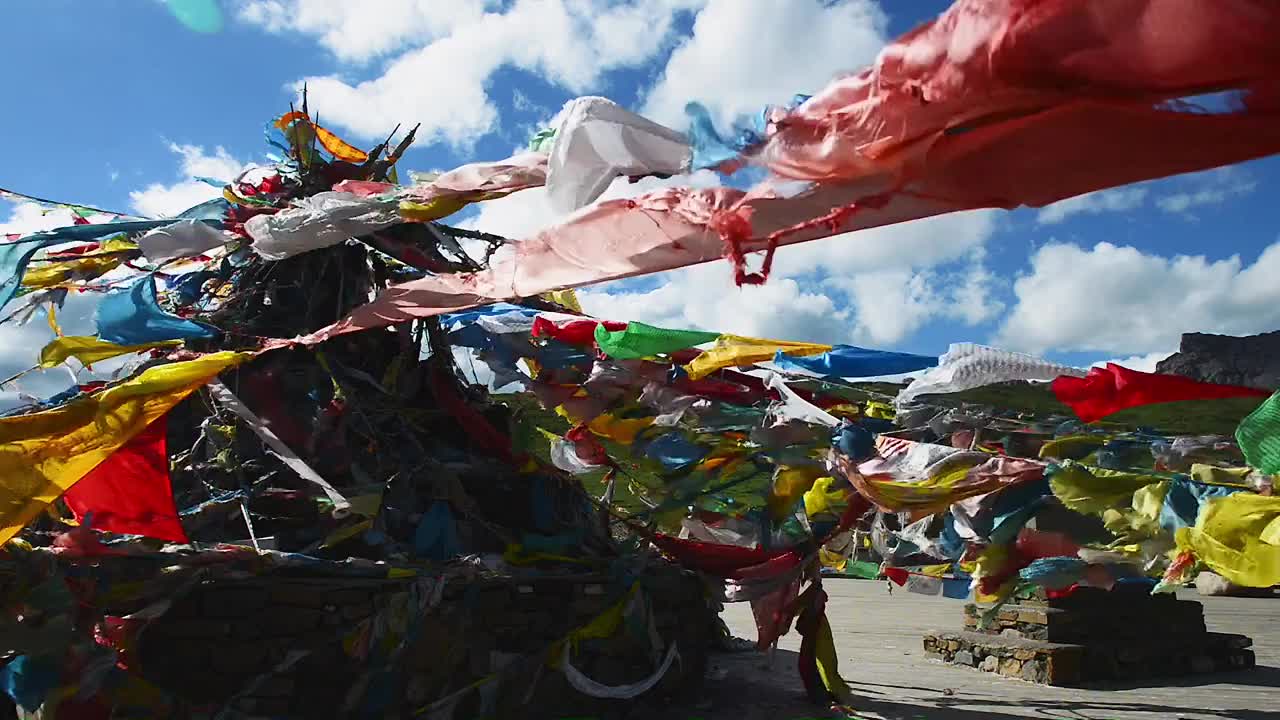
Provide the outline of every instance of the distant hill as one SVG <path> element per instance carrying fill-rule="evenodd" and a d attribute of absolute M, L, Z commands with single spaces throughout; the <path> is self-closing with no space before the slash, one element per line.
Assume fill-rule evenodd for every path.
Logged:
<path fill-rule="evenodd" d="M 1151 405 L 1127 410 L 1113 415 L 1097 425 L 1120 428 L 1148 427 L 1171 435 L 1232 435 L 1240 421 L 1259 405 L 1258 398 L 1234 398 L 1223 400 L 1191 401 Z M 1059 415 L 1070 418 L 1074 416 L 1070 408 L 1057 401 L 1047 384 L 1009 383 L 990 386 L 949 396 L 952 400 L 1035 414 L 1039 416 Z M 936 399 L 925 396 L 924 401 Z"/>
<path fill-rule="evenodd" d="M 1157 372 L 1181 375 L 1205 382 L 1253 387 L 1269 390 L 1280 388 L 1280 331 L 1241 337 L 1200 333 L 1189 333 L 1182 335 L 1179 351 L 1157 365 Z"/>

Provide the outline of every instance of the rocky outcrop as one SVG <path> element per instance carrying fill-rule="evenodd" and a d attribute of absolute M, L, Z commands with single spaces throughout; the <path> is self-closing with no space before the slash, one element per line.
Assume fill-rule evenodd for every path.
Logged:
<path fill-rule="evenodd" d="M 1199 333 L 1187 333 L 1182 336 L 1179 352 L 1160 362 L 1156 368 L 1159 373 L 1181 375 L 1205 382 L 1253 387 L 1270 390 L 1280 388 L 1280 331 L 1242 337 Z"/>

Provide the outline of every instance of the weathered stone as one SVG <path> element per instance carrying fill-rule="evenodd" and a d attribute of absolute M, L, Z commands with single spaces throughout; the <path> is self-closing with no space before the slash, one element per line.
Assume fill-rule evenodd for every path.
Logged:
<path fill-rule="evenodd" d="M 369 602 L 372 598 L 372 594 L 368 591 L 360 589 L 345 589 L 330 592 L 327 598 L 328 602 L 336 605 L 359 604 Z"/>
<path fill-rule="evenodd" d="M 1122 662 L 1129 663 L 1139 662 L 1145 655 L 1138 647 L 1122 647 L 1117 650 L 1117 659 Z"/>
<path fill-rule="evenodd" d="M 1034 650 L 1030 649 L 1019 649 L 1014 651 L 1014 658 L 1023 661 L 1030 660 L 1035 657 L 1036 654 Z"/>
<path fill-rule="evenodd" d="M 1042 681 L 1052 685 L 1070 685 L 1078 683 L 1082 678 L 1083 648 L 1068 646 L 1056 650 L 1050 653 L 1045 668 L 1045 675 Z"/>
<path fill-rule="evenodd" d="M 960 644 L 959 640 L 949 640 L 947 643 L 947 650 L 954 652 L 960 650 Z"/>
<path fill-rule="evenodd" d="M 286 697 L 292 694 L 294 690 L 294 683 L 291 677 L 283 676 L 272 676 L 257 684 L 252 693 L 256 697 Z"/>
<path fill-rule="evenodd" d="M 1021 679 L 1031 682 L 1039 682 L 1044 674 L 1040 664 L 1034 661 L 1029 661 L 1024 663 L 1020 673 Z"/>
<path fill-rule="evenodd" d="M 194 640 L 227 637 L 231 631 L 230 623 L 224 622 L 183 618 L 179 618 L 166 623 L 164 627 L 164 633 L 169 637 L 177 639 L 190 639 Z"/>
<path fill-rule="evenodd" d="M 282 604 L 317 608 L 331 602 L 331 593 L 320 591 L 313 585 L 302 583 L 282 583 L 276 586 L 270 587 L 268 591 L 272 602 Z"/>
<path fill-rule="evenodd" d="M 975 659 L 972 653 L 967 650 L 961 650 L 955 654 L 952 660 L 954 663 L 971 667 L 975 665 Z"/>
<path fill-rule="evenodd" d="M 1017 613 L 1017 620 L 1022 623 L 1045 624 L 1049 622 L 1046 608 L 1040 608 L 1020 607 Z"/>
<path fill-rule="evenodd" d="M 982 670 L 988 672 L 996 672 L 999 667 L 999 659 L 994 656 L 987 656 L 983 661 L 981 667 Z"/>
<path fill-rule="evenodd" d="M 1017 676 L 1021 671 L 1022 663 L 1016 659 L 1010 658 L 1006 658 L 1000 662 L 998 672 L 1001 676 Z"/>
<path fill-rule="evenodd" d="M 279 635 L 293 635 L 315 629 L 320 626 L 324 619 L 324 611 L 308 608 L 273 607 L 261 614 L 259 626 L 264 635 L 272 636 Z"/>
<path fill-rule="evenodd" d="M 219 646 L 217 652 L 211 653 L 211 664 L 214 670 L 221 673 L 234 674 L 255 674 L 256 669 L 262 666 L 266 651 L 266 646 L 260 643 L 245 642 L 243 643 L 227 643 Z"/>
<path fill-rule="evenodd" d="M 371 602 L 365 602 L 357 604 L 342 606 L 341 615 L 343 619 L 350 621 L 366 618 L 374 613 L 374 609 Z"/>
<path fill-rule="evenodd" d="M 252 614 L 264 608 L 268 600 L 268 596 L 264 589 L 252 587 L 228 587 L 209 591 L 204 593 L 204 612 L 208 617 L 227 618 L 234 618 Z"/>
<path fill-rule="evenodd" d="M 1015 629 L 1009 628 L 1001 631 L 1000 636 L 1008 638 L 1022 638 L 1023 636 L 1021 632 Z"/>

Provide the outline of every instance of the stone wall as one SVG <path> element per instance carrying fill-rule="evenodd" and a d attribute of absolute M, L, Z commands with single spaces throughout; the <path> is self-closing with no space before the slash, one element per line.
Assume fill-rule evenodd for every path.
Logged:
<path fill-rule="evenodd" d="M 191 713 L 226 703 L 250 717 L 333 718 L 365 676 L 366 665 L 351 658 L 341 639 L 355 626 L 386 607 L 389 599 L 407 591 L 402 581 L 265 577 L 213 583 L 193 589 L 143 632 L 134 658 L 142 675 L 157 686 L 187 700 Z M 439 606 L 419 618 L 420 629 L 397 663 L 391 688 L 393 713 L 424 706 L 499 671 L 515 680 L 501 684 L 507 702 L 525 707 L 524 718 L 607 711 L 616 703 L 585 698 L 571 688 L 562 674 L 547 667 L 545 649 L 571 631 L 587 623 L 618 602 L 628 588 L 609 576 L 581 575 L 530 579 L 492 578 L 447 584 Z M 707 654 L 718 626 L 699 577 L 663 564 L 648 570 L 639 580 L 653 604 L 656 628 L 663 641 L 679 643 L 680 660 L 645 699 L 693 693 L 704 675 Z M 621 632 L 617 637 L 582 641 L 574 652 L 574 667 L 605 686 L 634 683 L 654 673 L 651 647 Z M 531 702 L 522 702 L 532 686 Z M 458 717 L 469 717 L 461 706 Z"/>

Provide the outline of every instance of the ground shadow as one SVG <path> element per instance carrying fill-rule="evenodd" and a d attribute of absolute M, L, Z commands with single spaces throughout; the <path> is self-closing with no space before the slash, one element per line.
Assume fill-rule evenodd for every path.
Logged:
<path fill-rule="evenodd" d="M 1242 686 L 1280 688 L 1280 668 L 1265 666 L 1257 666 L 1251 669 L 1172 677 L 1161 677 L 1130 681 L 1114 681 L 1090 683 L 1080 686 L 1084 689 L 1100 691 L 1171 687 L 1197 687 L 1227 684 Z"/>
<path fill-rule="evenodd" d="M 878 682 L 861 682 L 851 677 L 847 678 L 855 696 L 852 715 L 818 708 L 805 697 L 796 669 L 797 655 L 793 652 L 779 650 L 771 663 L 758 653 L 731 653 L 714 656 L 701 700 L 692 706 L 645 709 L 625 717 L 649 720 L 841 720 L 852 718 L 882 718 L 886 720 L 984 720 L 1033 717 L 1048 720 L 1099 720 L 1143 714 L 1165 717 L 1191 715 L 1229 720 L 1280 720 L 1280 711 L 1241 709 L 1210 710 L 1167 704 L 1155 704 L 1135 699 L 1111 701 L 1090 699 L 1002 699 L 998 694 L 968 692 L 962 687 L 947 689 Z M 1274 686 L 1280 678 L 1280 669 L 1263 667 L 1251 672 L 1219 674 L 1164 683 L 1170 687 L 1200 686 L 1227 682 L 1238 685 Z M 853 667 L 845 670 L 847 676 L 857 673 Z M 927 693 L 929 698 L 910 697 Z"/>

